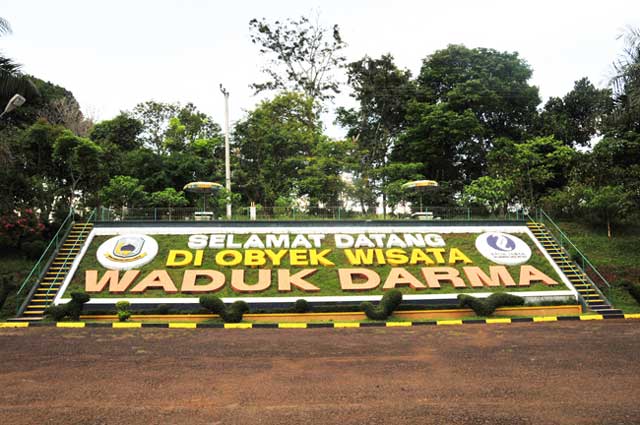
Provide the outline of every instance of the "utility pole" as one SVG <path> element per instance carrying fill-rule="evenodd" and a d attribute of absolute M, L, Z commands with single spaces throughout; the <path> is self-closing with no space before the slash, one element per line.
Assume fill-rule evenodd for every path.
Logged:
<path fill-rule="evenodd" d="M 229 93 L 220 83 L 220 90 L 224 96 L 225 102 L 225 177 L 226 189 L 231 195 L 230 159 L 229 131 L 229 110 L 228 105 Z M 232 208 L 231 203 L 229 198 L 226 205 L 226 211 L 227 219 L 230 220 L 232 216 Z"/>

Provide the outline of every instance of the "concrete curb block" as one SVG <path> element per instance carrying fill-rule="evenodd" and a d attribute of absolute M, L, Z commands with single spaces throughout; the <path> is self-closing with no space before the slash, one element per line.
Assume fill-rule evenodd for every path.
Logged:
<path fill-rule="evenodd" d="M 565 316 L 545 316 L 522 318 L 457 319 L 451 320 L 412 321 L 348 322 L 320 323 L 289 322 L 275 323 L 211 323 L 179 322 L 159 323 L 125 322 L 102 323 L 80 322 L 0 322 L 0 328 L 54 327 L 59 328 L 102 328 L 125 329 L 154 328 L 181 329 L 263 329 L 282 329 L 349 328 L 386 327 L 403 327 L 433 325 L 438 326 L 447 326 L 480 324 L 489 325 L 519 323 L 535 323 L 565 321 L 595 321 L 612 319 L 635 320 L 640 319 L 640 314 L 624 314 L 624 317 L 617 315 L 595 315 Z"/>

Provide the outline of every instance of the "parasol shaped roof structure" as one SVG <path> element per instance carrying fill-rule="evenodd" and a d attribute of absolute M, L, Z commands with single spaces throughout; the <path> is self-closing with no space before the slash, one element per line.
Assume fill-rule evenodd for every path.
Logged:
<path fill-rule="evenodd" d="M 183 190 L 190 192 L 197 193 L 206 194 L 210 194 L 214 192 L 223 188 L 223 185 L 213 182 L 190 182 L 184 186 Z"/>

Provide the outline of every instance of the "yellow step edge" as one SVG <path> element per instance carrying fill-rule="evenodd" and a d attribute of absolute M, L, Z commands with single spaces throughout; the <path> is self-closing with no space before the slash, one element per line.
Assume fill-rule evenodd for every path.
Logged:
<path fill-rule="evenodd" d="M 625 319 L 640 319 L 640 313 L 634 313 L 632 314 L 624 314 Z"/>
<path fill-rule="evenodd" d="M 194 323 L 182 323 L 176 322 L 174 323 L 170 322 L 168 327 L 171 329 L 196 329 L 198 324 Z"/>
<path fill-rule="evenodd" d="M 544 316 L 542 317 L 533 317 L 533 322 L 550 322 L 557 321 L 557 317 L 555 316 Z"/>
<path fill-rule="evenodd" d="M 509 318 L 487 318 L 486 321 L 487 324 L 496 324 L 507 323 L 511 323 L 511 319 Z"/>
<path fill-rule="evenodd" d="M 0 322 L 0 328 L 25 328 L 29 326 L 29 322 Z"/>
<path fill-rule="evenodd" d="M 583 315 L 579 316 L 581 321 L 598 320 L 603 320 L 603 316 L 598 314 L 593 314 L 595 315 Z"/>
<path fill-rule="evenodd" d="M 360 327 L 360 323 L 356 322 L 335 322 L 334 324 L 334 328 L 356 328 Z"/>
<path fill-rule="evenodd" d="M 142 327 L 142 323 L 138 322 L 115 322 L 113 323 L 112 324 L 112 328 L 140 328 Z"/>
<path fill-rule="evenodd" d="M 86 324 L 83 322 L 57 322 L 55 327 L 62 328 L 84 328 Z"/>
<path fill-rule="evenodd" d="M 251 329 L 252 327 L 252 323 L 225 323 L 224 326 L 225 329 Z"/>
<path fill-rule="evenodd" d="M 390 321 L 392 322 L 386 322 L 386 327 L 409 327 L 413 325 L 413 323 L 408 321 L 406 322 L 394 321 Z"/>
<path fill-rule="evenodd" d="M 461 325 L 463 324 L 462 320 L 439 320 L 435 323 L 438 325 Z"/>
<path fill-rule="evenodd" d="M 306 329 L 307 327 L 307 323 L 289 323 L 286 322 L 282 323 L 278 323 L 278 328 L 285 329 Z"/>

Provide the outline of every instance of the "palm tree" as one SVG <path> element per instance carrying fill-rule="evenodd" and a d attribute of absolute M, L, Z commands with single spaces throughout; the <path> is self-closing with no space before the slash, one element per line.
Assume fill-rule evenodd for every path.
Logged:
<path fill-rule="evenodd" d="M 21 74 L 20 69 L 20 65 L 16 63 L 11 59 L 4 56 L 0 51 L 0 109 L 14 94 L 19 93 L 28 98 L 38 96 L 38 91 L 33 82 Z M 0 17 L 0 36 L 12 33 L 9 22 L 5 19 Z"/>
<path fill-rule="evenodd" d="M 616 108 L 614 112 L 614 119 L 619 126 L 626 131 L 632 130 L 636 131 L 640 131 L 640 28 L 636 28 L 628 27 L 626 31 L 618 37 L 625 41 L 625 46 L 623 52 L 613 64 L 613 75 L 611 80 Z"/>

